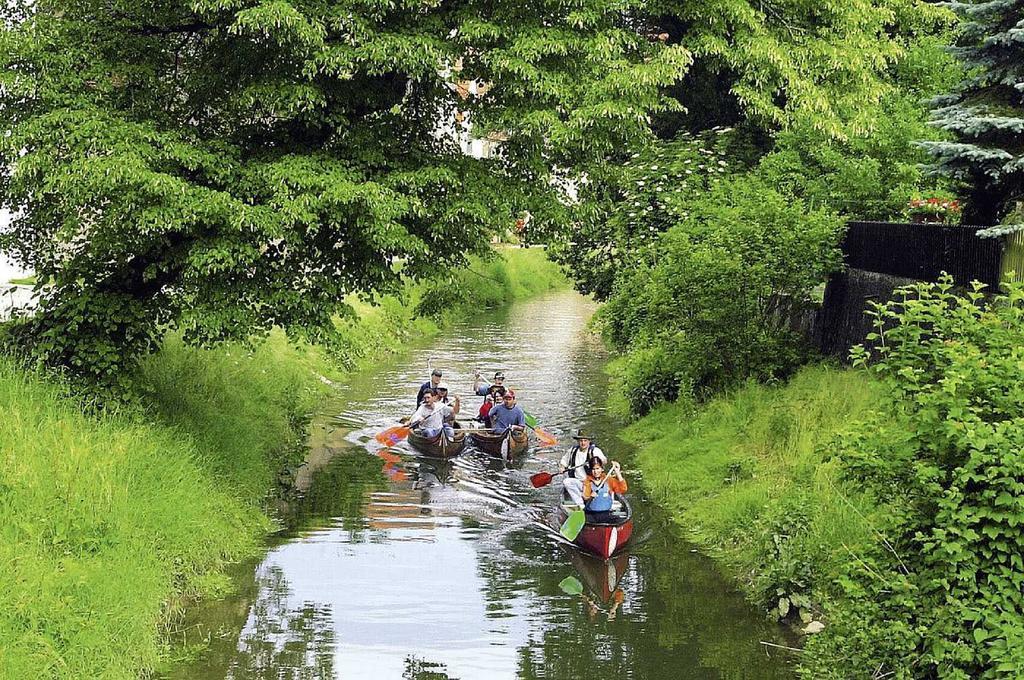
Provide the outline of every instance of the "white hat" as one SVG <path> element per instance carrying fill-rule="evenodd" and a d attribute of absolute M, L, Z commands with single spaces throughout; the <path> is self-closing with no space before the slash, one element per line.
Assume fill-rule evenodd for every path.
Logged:
<path fill-rule="evenodd" d="M 435 388 L 435 389 L 440 390 L 446 390 L 447 392 L 448 388 L 445 383 L 441 382 Z"/>

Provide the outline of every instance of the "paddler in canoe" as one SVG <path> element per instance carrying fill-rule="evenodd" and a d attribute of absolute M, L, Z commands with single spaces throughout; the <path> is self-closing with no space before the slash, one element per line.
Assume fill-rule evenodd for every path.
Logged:
<path fill-rule="evenodd" d="M 599 459 L 603 465 L 607 465 L 607 458 L 601 449 L 595 445 L 588 431 L 583 429 L 577 429 L 572 436 L 576 443 L 562 458 L 560 464 L 566 475 L 563 481 L 564 490 L 569 497 L 580 509 L 585 506 L 583 494 L 584 480 L 587 474 L 584 468 L 593 459 Z"/>
<path fill-rule="evenodd" d="M 415 430 L 422 436 L 426 438 L 434 438 L 443 431 L 448 439 L 454 438 L 454 430 L 452 422 L 460 409 L 460 403 L 458 397 L 454 397 L 452 406 L 444 403 L 439 389 L 432 388 L 423 392 L 422 397 L 422 402 L 417 409 L 408 419 L 409 427 Z"/>
<path fill-rule="evenodd" d="M 621 472 L 618 461 L 612 462 L 606 473 L 603 462 L 600 458 L 594 457 L 587 467 L 587 476 L 583 481 L 583 497 L 585 504 L 587 523 L 599 523 L 608 521 L 610 512 L 613 506 L 614 494 L 623 494 L 628 490 L 628 486 Z"/>
<path fill-rule="evenodd" d="M 563 502 L 558 509 L 561 535 L 582 549 L 606 561 L 623 548 L 630 540 L 633 527 L 632 510 L 624 494 L 628 487 L 617 462 L 613 462 L 606 473 L 604 462 L 595 456 L 587 466 L 587 475 L 583 481 L 584 511 L 578 510 L 574 502 Z"/>
<path fill-rule="evenodd" d="M 525 414 L 516 402 L 517 397 L 514 390 L 507 390 L 502 397 L 501 403 L 495 403 L 489 414 L 491 421 L 491 431 L 495 434 L 504 434 L 508 432 L 524 432 L 526 425 Z"/>
<path fill-rule="evenodd" d="M 417 409 L 422 404 L 424 394 L 429 391 L 435 389 L 441 384 L 442 372 L 440 369 L 434 368 L 431 373 L 430 379 L 422 384 L 419 389 L 417 396 L 416 405 Z"/>
<path fill-rule="evenodd" d="M 507 390 L 503 383 L 505 378 L 504 374 L 501 370 L 494 373 L 494 383 L 490 383 L 483 379 L 479 371 L 475 372 L 474 391 L 478 396 L 490 396 L 497 404 L 505 394 Z"/>

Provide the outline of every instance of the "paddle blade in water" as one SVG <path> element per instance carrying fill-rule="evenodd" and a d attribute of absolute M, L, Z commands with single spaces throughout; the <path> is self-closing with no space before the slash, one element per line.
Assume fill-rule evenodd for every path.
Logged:
<path fill-rule="evenodd" d="M 531 483 L 534 488 L 539 488 L 547 485 L 552 481 L 553 475 L 547 472 L 541 472 L 533 475 L 530 478 Z"/>
<path fill-rule="evenodd" d="M 576 510 L 571 512 L 560 528 L 561 535 L 570 541 L 574 541 L 582 530 L 586 522 L 585 514 L 583 510 Z"/>
<path fill-rule="evenodd" d="M 385 446 L 392 446 L 405 439 L 411 432 L 410 428 L 399 426 L 393 426 L 377 434 L 375 438 L 378 442 Z"/>
<path fill-rule="evenodd" d="M 583 593 L 583 584 L 578 579 L 573 576 L 568 576 L 559 583 L 559 588 L 568 595 L 579 595 Z"/>
<path fill-rule="evenodd" d="M 542 446 L 553 446 L 558 444 L 557 439 L 547 432 L 540 428 L 534 428 L 535 433 Z"/>

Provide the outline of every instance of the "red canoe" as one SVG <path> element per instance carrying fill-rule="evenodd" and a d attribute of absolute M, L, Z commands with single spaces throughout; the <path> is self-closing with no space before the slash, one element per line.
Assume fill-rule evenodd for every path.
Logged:
<path fill-rule="evenodd" d="M 592 516 L 588 514 L 586 523 L 574 542 L 581 549 L 602 559 L 606 560 L 624 548 L 630 539 L 633 528 L 632 509 L 625 496 L 616 494 L 612 512 L 608 514 L 604 521 L 593 521 Z M 558 520 L 559 524 L 564 522 L 573 506 L 559 505 Z"/>

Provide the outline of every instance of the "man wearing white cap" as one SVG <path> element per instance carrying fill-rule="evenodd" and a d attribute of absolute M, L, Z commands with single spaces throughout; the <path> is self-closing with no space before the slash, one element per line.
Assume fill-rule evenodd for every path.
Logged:
<path fill-rule="evenodd" d="M 601 461 L 603 466 L 607 466 L 607 458 L 601 449 L 594 444 L 588 432 L 582 429 L 577 429 L 573 436 L 577 443 L 571 450 L 562 457 L 561 466 L 567 472 L 562 484 L 565 491 L 575 504 L 582 508 L 584 507 L 583 490 L 583 482 L 586 477 L 585 465 L 592 459 L 597 459 Z"/>

